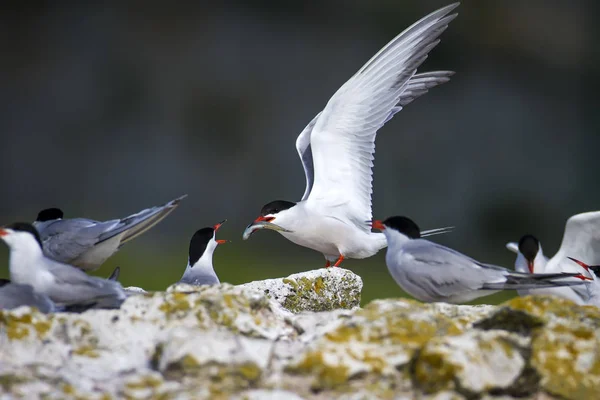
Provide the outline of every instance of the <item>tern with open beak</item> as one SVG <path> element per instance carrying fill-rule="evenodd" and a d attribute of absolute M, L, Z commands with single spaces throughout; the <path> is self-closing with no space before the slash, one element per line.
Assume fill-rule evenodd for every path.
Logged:
<path fill-rule="evenodd" d="M 325 107 L 298 136 L 295 144 L 306 174 L 306 189 L 300 202 L 278 200 L 266 204 L 257 218 L 244 231 L 243 238 L 248 239 L 251 234 L 261 229 L 275 230 L 294 243 L 321 252 L 326 260 L 326 266 L 339 266 L 345 258 L 365 258 L 373 255 L 386 246 L 385 235 L 373 232 L 365 222 L 371 219 L 372 171 L 377 131 L 406 105 L 427 92 L 431 88 L 446 82 L 453 73 L 449 71 L 439 71 L 417 74 L 417 69 L 426 59 L 428 54 L 439 42 L 438 38 L 457 14 L 450 14 L 459 4 L 455 3 L 436 11 L 418 21 L 397 36 L 376 54 L 332 96 Z M 447 232 L 448 227 L 422 233 L 431 234 Z"/>
<path fill-rule="evenodd" d="M 213 253 L 218 245 L 226 243 L 228 240 L 216 239 L 216 234 L 219 229 L 226 220 L 211 227 L 203 228 L 195 232 L 190 241 L 188 262 L 184 274 L 179 282 L 194 285 L 213 285 L 221 283 L 214 270 L 213 263 Z"/>

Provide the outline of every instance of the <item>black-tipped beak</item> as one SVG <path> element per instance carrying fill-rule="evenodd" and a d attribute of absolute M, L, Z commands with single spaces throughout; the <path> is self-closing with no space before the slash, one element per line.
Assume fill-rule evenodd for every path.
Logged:
<path fill-rule="evenodd" d="M 228 220 L 226 219 L 217 224 L 213 226 L 213 228 L 215 232 L 218 231 L 221 226 Z"/>

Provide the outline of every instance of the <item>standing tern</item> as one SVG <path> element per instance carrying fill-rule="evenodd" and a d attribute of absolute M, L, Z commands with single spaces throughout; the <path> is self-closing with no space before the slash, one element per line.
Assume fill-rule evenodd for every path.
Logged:
<path fill-rule="evenodd" d="M 55 306 L 48 296 L 35 292 L 32 286 L 28 285 L 12 283 L 8 283 L 0 287 L 0 309 L 10 310 L 22 306 L 28 306 L 37 308 L 41 313 L 48 313 L 56 311 Z"/>
<path fill-rule="evenodd" d="M 517 254 L 515 269 L 524 272 L 549 273 L 570 272 L 578 272 L 580 267 L 569 258 L 583 260 L 591 264 L 600 264 L 600 210 L 573 215 L 567 220 L 561 245 L 557 253 L 550 259 L 544 256 L 541 245 L 538 239 L 531 235 L 525 235 L 518 244 L 508 243 L 506 247 Z M 552 288 L 541 290 L 529 291 L 528 294 L 550 294 L 567 298 L 579 304 L 588 304 L 591 298 L 600 297 L 600 293 L 591 293 L 598 288 L 590 282 L 587 285 L 567 288 Z"/>
<path fill-rule="evenodd" d="M 57 305 L 93 305 L 97 308 L 118 308 L 125 299 L 125 294 L 121 286 L 118 282 L 91 276 L 72 266 L 52 260 L 43 254 L 41 240 L 37 230 L 29 223 L 14 223 L 0 229 L 0 237 L 9 247 L 10 251 L 9 262 L 10 278 L 12 283 L 31 285 L 36 292 L 46 295 Z"/>
<path fill-rule="evenodd" d="M 386 258 L 388 269 L 395 281 L 408 293 L 418 300 L 429 302 L 463 303 L 501 290 L 580 285 L 583 281 L 561 280 L 565 278 L 578 278 L 582 280 L 588 280 L 593 278 L 577 273 L 534 274 L 514 272 L 498 266 L 481 263 L 452 249 L 421 238 L 419 227 L 409 218 L 395 216 L 382 221 L 376 220 L 372 222 L 372 227 L 383 231 L 388 243 Z"/>
<path fill-rule="evenodd" d="M 187 195 L 184 195 L 163 205 L 146 209 L 124 218 L 111 220 L 103 222 L 83 218 L 63 219 L 63 212 L 57 208 L 53 208 L 42 210 L 33 224 L 40 234 L 42 241 L 45 255 L 54 260 L 76 266 L 85 271 L 92 271 L 97 269 L 126 243 L 147 231 L 158 223 L 171 213 Z"/>
<path fill-rule="evenodd" d="M 223 244 L 228 241 L 215 239 L 216 233 L 226 220 L 211 227 L 203 228 L 194 233 L 190 241 L 188 262 L 184 274 L 179 282 L 194 285 L 215 285 L 220 283 L 213 266 L 213 254 L 216 248 L 219 244 Z"/>
<path fill-rule="evenodd" d="M 260 229 L 275 230 L 294 243 L 323 253 L 329 267 L 332 261 L 338 267 L 345 258 L 369 258 L 387 245 L 384 235 L 372 231 L 363 221 L 371 219 L 372 171 L 377 131 L 406 105 L 427 92 L 431 88 L 448 81 L 453 72 L 441 71 L 416 74 L 417 69 L 425 60 L 428 54 L 439 42 L 438 38 L 457 14 L 450 14 L 459 4 L 455 3 L 438 10 L 421 19 L 397 36 L 376 54 L 332 96 L 325 107 L 298 136 L 295 144 L 306 174 L 306 189 L 300 202 L 293 202 L 278 200 L 266 204 L 257 218 L 244 231 L 243 238 L 248 239 L 252 233 Z M 447 232 L 449 227 L 423 233 L 432 234 Z"/>

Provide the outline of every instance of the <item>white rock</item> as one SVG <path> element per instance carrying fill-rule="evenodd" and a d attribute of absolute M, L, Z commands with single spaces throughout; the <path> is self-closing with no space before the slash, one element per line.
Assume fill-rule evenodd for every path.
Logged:
<path fill-rule="evenodd" d="M 261 291 L 290 311 L 297 313 L 304 311 L 325 311 L 342 308 L 351 309 L 360 305 L 360 296 L 362 289 L 362 278 L 348 270 L 333 267 L 315 270 L 291 275 L 286 278 L 271 279 L 247 283 L 241 286 Z"/>

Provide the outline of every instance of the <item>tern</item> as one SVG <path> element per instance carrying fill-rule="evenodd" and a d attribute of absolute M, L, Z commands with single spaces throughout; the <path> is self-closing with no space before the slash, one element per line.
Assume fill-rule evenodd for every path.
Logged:
<path fill-rule="evenodd" d="M 535 274 L 515 272 L 498 266 L 482 263 L 449 248 L 421 238 L 419 227 L 410 218 L 397 216 L 382 221 L 373 220 L 372 227 L 383 231 L 388 243 L 386 262 L 389 272 L 402 289 L 420 301 L 458 303 L 468 302 L 480 297 L 489 295 L 501 290 L 523 289 L 544 287 L 581 285 L 583 281 L 561 280 L 565 278 L 578 278 L 582 280 L 589 280 L 594 278 L 577 273 Z"/>
<path fill-rule="evenodd" d="M 213 266 L 213 254 L 216 248 L 220 244 L 224 244 L 228 240 L 215 239 L 216 233 L 226 220 L 225 220 L 211 227 L 203 228 L 195 232 L 190 241 L 188 263 L 181 279 L 179 282 L 194 285 L 215 285 L 220 283 Z"/>
<path fill-rule="evenodd" d="M 56 311 L 55 305 L 47 295 L 35 292 L 32 286 L 28 285 L 12 283 L 8 283 L 0 287 L 0 309 L 10 310 L 22 306 L 28 306 L 37 308 L 41 313 L 50 313 Z"/>
<path fill-rule="evenodd" d="M 428 54 L 439 42 L 438 38 L 457 14 L 450 14 L 459 4 L 455 3 L 432 13 L 418 21 L 397 36 L 376 54 L 332 96 L 325 107 L 306 127 L 297 138 L 296 145 L 306 176 L 306 189 L 300 202 L 278 200 L 266 204 L 257 218 L 243 232 L 244 241 L 259 229 L 275 230 L 294 243 L 323 253 L 327 265 L 339 266 L 345 258 L 368 258 L 387 245 L 384 235 L 374 232 L 363 222 L 372 218 L 372 171 L 377 131 L 407 104 L 426 93 L 431 88 L 448 81 L 453 72 L 441 71 L 416 74 L 417 69 L 425 60 Z M 439 228 L 422 234 L 446 233 L 450 228 Z"/>
<path fill-rule="evenodd" d="M 506 248 L 518 254 L 515 263 L 515 269 L 522 272 L 548 273 L 569 272 L 578 272 L 581 268 L 569 258 L 583 260 L 591 264 L 600 264 L 600 210 L 573 215 L 567 220 L 561 245 L 558 251 L 552 258 L 548 259 L 544 254 L 539 240 L 533 235 L 524 235 L 518 244 L 512 242 L 507 244 Z M 600 293 L 596 294 L 591 291 L 599 290 L 591 282 L 586 285 L 566 288 L 551 288 L 526 292 L 530 294 L 550 294 L 567 298 L 579 304 L 588 304 L 592 297 L 600 297 Z"/>
<path fill-rule="evenodd" d="M 97 308 L 118 308 L 126 296 L 120 284 L 114 281 L 91 276 L 72 266 L 51 259 L 45 256 L 42 249 L 42 242 L 37 230 L 29 223 L 14 223 L 0 229 L 0 237 L 9 247 L 10 251 L 9 262 L 10 278 L 12 283 L 30 285 L 36 292 L 48 296 L 55 304 L 67 306 L 76 305 L 93 305 Z"/>
<path fill-rule="evenodd" d="M 75 266 L 85 271 L 92 271 L 97 269 L 126 243 L 147 231 L 158 223 L 171 213 L 187 195 L 184 195 L 163 205 L 146 209 L 124 218 L 102 222 L 84 218 L 64 219 L 62 209 L 53 208 L 42 210 L 33 224 L 38 231 L 42 240 L 45 255 L 53 260 Z"/>

